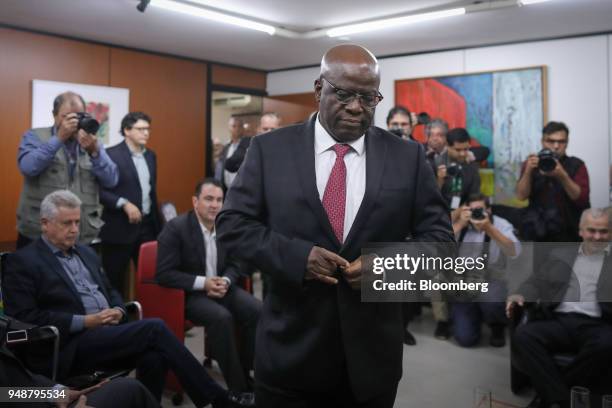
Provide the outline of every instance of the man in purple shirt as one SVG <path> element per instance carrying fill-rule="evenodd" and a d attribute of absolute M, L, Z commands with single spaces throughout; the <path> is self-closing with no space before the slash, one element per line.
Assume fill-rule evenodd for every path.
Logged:
<path fill-rule="evenodd" d="M 53 104 L 54 123 L 52 127 L 30 129 L 23 135 L 18 152 L 18 166 L 24 177 L 24 183 L 17 210 L 18 248 L 22 247 L 40 235 L 39 213 L 41 200 L 51 192 L 62 189 L 70 190 L 82 200 L 84 217 L 80 233 L 80 243 L 90 244 L 95 240 L 102 225 L 101 214 L 102 210 L 99 199 L 99 186 L 111 188 L 117 185 L 119 176 L 117 168 L 107 154 L 95 135 L 78 128 L 78 112 L 85 112 L 85 102 L 81 96 L 72 92 L 65 92 L 56 97 Z"/>

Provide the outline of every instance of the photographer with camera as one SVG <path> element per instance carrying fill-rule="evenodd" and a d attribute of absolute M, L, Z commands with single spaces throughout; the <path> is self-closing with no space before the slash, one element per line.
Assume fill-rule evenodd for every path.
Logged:
<path fill-rule="evenodd" d="M 387 116 L 387 126 L 389 131 L 397 136 L 407 140 L 414 140 L 412 133 L 414 129 L 417 125 L 427 125 L 431 120 L 430 116 L 425 111 L 418 114 L 410 111 L 401 105 L 397 105 L 390 110 Z"/>
<path fill-rule="evenodd" d="M 453 226 L 459 246 L 459 256 L 477 257 L 486 254 L 487 265 L 482 276 L 477 276 L 478 272 L 474 270 L 466 273 L 463 278 L 470 280 L 486 279 L 489 284 L 489 291 L 479 295 L 479 299 L 462 302 L 455 302 L 450 305 L 454 336 L 460 346 L 465 347 L 474 346 L 480 339 L 482 322 L 488 324 L 491 330 L 490 345 L 494 347 L 503 347 L 505 343 L 505 327 L 506 323 L 504 302 L 507 292 L 505 283 L 500 276 L 496 276 L 495 271 L 501 271 L 505 266 L 507 258 L 515 258 L 520 254 L 521 248 L 520 242 L 515 235 L 513 225 L 505 219 L 492 214 L 489 198 L 481 194 L 469 197 L 465 205 L 460 208 L 459 215 Z"/>
<path fill-rule="evenodd" d="M 412 139 L 413 124 L 417 124 L 417 115 L 400 105 L 396 105 L 388 113 L 386 121 L 388 130 L 395 135 L 404 139 Z"/>
<path fill-rule="evenodd" d="M 85 102 L 81 96 L 72 92 L 65 92 L 55 98 L 53 104 L 54 123 L 52 127 L 30 129 L 23 135 L 18 152 L 18 166 L 25 178 L 17 210 L 18 248 L 23 247 L 41 235 L 39 212 L 42 199 L 48 194 L 56 190 L 67 189 L 76 194 L 83 203 L 83 218 L 80 224 L 80 243 L 89 244 L 96 238 L 103 223 L 101 219 L 102 209 L 99 199 L 99 187 L 111 188 L 117 185 L 119 176 L 117 168 L 95 136 L 100 124 L 85 111 Z"/>
<path fill-rule="evenodd" d="M 569 130 L 563 122 L 549 122 L 543 129 L 543 135 L 541 140 L 543 149 L 537 154 L 530 154 L 522 166 L 521 175 L 516 188 L 517 198 L 522 200 L 529 199 L 529 205 L 524 215 L 523 234 L 526 239 L 539 242 L 572 242 L 579 241 L 578 228 L 578 223 L 581 212 L 586 208 L 590 207 L 589 198 L 589 179 L 587 170 L 583 161 L 575 157 L 567 156 L 566 151 L 568 143 Z"/>
<path fill-rule="evenodd" d="M 470 163 L 468 160 L 470 145 L 470 136 L 465 128 L 454 128 L 449 131 L 447 135 L 447 149 L 434 160 L 434 171 L 436 175 L 438 185 L 445 200 L 452 210 L 458 209 L 461 203 L 467 201 L 469 196 L 480 194 L 480 177 L 476 163 Z M 457 211 L 453 211 L 453 222 L 458 215 Z"/>

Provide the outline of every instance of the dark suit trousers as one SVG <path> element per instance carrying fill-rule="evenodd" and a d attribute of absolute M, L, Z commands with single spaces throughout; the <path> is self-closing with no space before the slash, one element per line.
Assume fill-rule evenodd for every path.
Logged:
<path fill-rule="evenodd" d="M 116 244 L 103 242 L 101 247 L 102 249 L 102 259 L 103 267 L 108 277 L 112 287 L 119 291 L 124 299 L 128 299 L 129 290 L 127 287 L 128 282 L 127 278 L 127 274 L 130 258 L 134 263 L 137 268 L 139 251 L 140 247 L 143 242 L 151 241 L 156 239 L 153 217 L 150 215 L 143 218 L 139 235 L 136 241 L 126 244 Z"/>
<path fill-rule="evenodd" d="M 185 303 L 185 312 L 188 319 L 197 324 L 204 326 L 207 334 L 212 356 L 218 363 L 230 390 L 243 392 L 248 390 L 246 376 L 253 366 L 254 356 L 255 331 L 261 310 L 261 302 L 241 288 L 233 284 L 223 298 L 217 299 L 210 298 L 202 292 L 188 293 Z M 240 331 L 240 350 L 237 343 L 235 329 L 236 323 Z"/>
<path fill-rule="evenodd" d="M 519 354 L 529 376 L 536 390 L 546 403 L 569 401 L 571 386 L 579 386 L 592 387 L 598 383 L 601 377 L 612 364 L 612 325 L 605 323 L 598 319 L 575 313 L 566 314 L 562 313 L 555 313 L 555 319 L 548 320 L 534 321 L 518 327 L 513 336 L 513 347 L 515 352 Z M 574 352 L 579 350 L 576 358 L 565 372 L 561 372 L 551 356 L 552 353 L 565 352 Z"/>
<path fill-rule="evenodd" d="M 321 393 L 313 393 L 275 388 L 259 381 L 256 382 L 255 391 L 255 398 L 258 407 L 269 408 L 393 408 L 397 391 L 397 384 L 391 384 L 388 391 L 367 401 L 357 401 L 350 387 L 347 373 L 341 385 L 333 391 Z"/>
<path fill-rule="evenodd" d="M 210 377 L 204 368 L 184 345 L 171 333 L 161 319 L 145 319 L 144 320 L 113 326 L 105 326 L 87 330 L 76 339 L 77 345 L 70 374 L 89 373 L 95 370 L 102 370 L 126 368 L 136 368 L 138 378 L 159 401 L 162 395 L 166 372 L 168 367 L 173 370 L 183 387 L 196 406 L 204 406 L 217 398 L 223 398 L 226 392 Z"/>
<path fill-rule="evenodd" d="M 159 408 L 160 404 L 150 392 L 138 381 L 132 378 L 117 378 L 98 389 L 86 395 L 87 399 L 87 405 L 98 408 Z M 69 406 L 74 407 L 79 400 Z"/>

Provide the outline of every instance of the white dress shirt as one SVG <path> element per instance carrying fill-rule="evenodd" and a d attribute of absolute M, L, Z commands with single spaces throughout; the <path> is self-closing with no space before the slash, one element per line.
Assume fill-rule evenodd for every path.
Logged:
<path fill-rule="evenodd" d="M 142 198 L 141 207 L 143 216 L 149 215 L 151 211 L 151 199 L 150 194 L 151 190 L 150 175 L 149 169 L 144 155 L 147 149 L 143 149 L 140 151 L 134 151 L 128 146 L 134 164 L 137 172 L 139 183 L 141 188 Z M 120 197 L 117 201 L 116 208 L 122 208 L 128 201 L 125 197 Z"/>
<path fill-rule="evenodd" d="M 231 172 L 225 169 L 223 169 L 223 174 L 225 186 L 228 188 L 230 187 L 237 174 L 237 172 Z M 227 159 L 231 157 L 235 152 L 240 142 L 240 138 L 238 141 L 234 142 L 231 143 L 227 151 L 226 158 Z"/>
<path fill-rule="evenodd" d="M 351 148 L 344 157 L 344 161 L 346 168 L 346 197 L 343 240 L 346 240 L 362 201 L 365 193 L 366 181 L 366 163 L 365 138 L 363 135 L 353 142 L 347 143 Z M 315 122 L 315 167 L 317 188 L 319 195 L 319 199 L 322 201 L 327 183 L 336 160 L 336 154 L 332 147 L 339 142 L 335 141 L 320 123 L 319 116 Z"/>
<path fill-rule="evenodd" d="M 572 270 L 573 271 L 568 288 L 564 296 L 563 302 L 556 307 L 555 311 L 563 313 L 578 313 L 597 318 L 601 318 L 601 308 L 597 300 L 597 286 L 605 258 L 605 256 L 609 253 L 610 247 L 600 253 L 588 255 L 584 254 L 583 245 L 581 245 Z"/>
<path fill-rule="evenodd" d="M 203 290 L 205 286 L 206 277 L 213 277 L 218 276 L 217 267 L 217 257 L 216 234 L 216 230 L 209 231 L 202 223 L 199 223 L 202 231 L 204 244 L 206 263 L 206 267 L 205 276 L 197 276 L 194 282 L 193 290 Z M 232 283 L 228 277 L 221 277 L 226 281 L 228 286 Z"/>

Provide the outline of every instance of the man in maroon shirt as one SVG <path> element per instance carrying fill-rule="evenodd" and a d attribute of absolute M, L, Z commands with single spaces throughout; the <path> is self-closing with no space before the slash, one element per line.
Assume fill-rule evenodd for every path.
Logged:
<path fill-rule="evenodd" d="M 523 235 L 529 240 L 540 242 L 572 242 L 580 240 L 578 233 L 578 223 L 581 212 L 585 209 L 590 207 L 589 198 L 589 179 L 587 170 L 583 161 L 575 157 L 565 155 L 568 143 L 569 130 L 563 122 L 550 122 L 543 128 L 542 145 L 543 149 L 549 149 L 554 154 L 555 166 L 550 169 L 542 169 L 541 160 L 537 154 L 530 154 L 522 166 L 521 173 L 516 190 L 518 199 L 529 199 L 529 205 L 526 211 L 523 224 Z"/>

